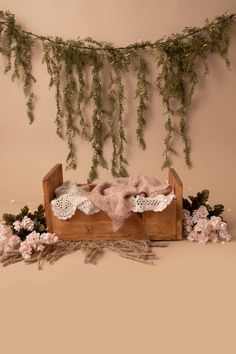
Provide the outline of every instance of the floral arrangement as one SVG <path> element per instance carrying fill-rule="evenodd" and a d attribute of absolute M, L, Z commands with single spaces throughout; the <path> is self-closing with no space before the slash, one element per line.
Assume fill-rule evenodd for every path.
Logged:
<path fill-rule="evenodd" d="M 216 243 L 220 241 L 230 241 L 232 237 L 227 230 L 227 223 L 223 219 L 221 215 L 224 211 L 224 207 L 222 204 L 218 204 L 212 207 L 208 204 L 209 192 L 208 190 L 202 190 L 204 191 L 197 193 L 196 197 L 192 196 L 188 196 L 188 199 L 183 199 L 183 206 L 184 210 L 183 217 L 184 234 L 187 239 L 191 241 L 196 241 L 200 243 L 205 244 L 209 241 Z"/>
<path fill-rule="evenodd" d="M 85 262 L 96 263 L 96 258 L 101 252 L 101 242 L 97 245 L 92 241 L 63 242 L 59 240 L 55 234 L 47 233 L 44 206 L 41 205 L 32 213 L 26 205 L 18 215 L 8 214 L 3 214 L 4 224 L 0 224 L 0 260 L 4 266 L 10 264 L 21 261 L 30 262 L 38 261 L 39 269 L 41 269 L 41 260 L 46 259 L 51 263 L 53 263 L 62 256 L 76 251 L 82 248 L 87 251 Z M 183 206 L 184 210 L 183 217 L 183 231 L 186 238 L 191 241 L 196 241 L 205 245 L 209 241 L 215 243 L 221 241 L 230 241 L 232 237 L 227 230 L 227 224 L 223 219 L 221 215 L 224 210 L 223 204 L 218 204 L 212 207 L 207 203 L 209 196 L 209 190 L 204 190 L 195 196 L 188 196 L 188 199 L 183 199 Z M 141 241 L 137 241 L 136 244 L 138 253 L 131 257 L 130 252 L 130 244 L 126 244 L 124 249 L 122 249 L 122 242 L 117 244 L 110 242 L 109 244 L 104 241 L 103 248 L 108 248 L 116 251 L 124 257 L 138 260 L 147 263 L 146 257 L 142 258 L 143 250 L 143 246 L 150 257 L 157 257 L 150 251 L 153 246 L 149 240 L 145 245 Z"/>
<path fill-rule="evenodd" d="M 0 224 L 0 255 L 5 255 L 10 254 L 18 250 L 22 257 L 25 261 L 30 260 L 33 253 L 38 252 L 44 252 L 46 245 L 54 244 L 58 242 L 58 238 L 56 235 L 46 232 L 46 226 L 44 208 L 42 205 L 39 205 L 38 209 L 32 214 L 27 206 L 25 206 L 18 215 L 8 214 L 3 214 L 4 225 Z"/>

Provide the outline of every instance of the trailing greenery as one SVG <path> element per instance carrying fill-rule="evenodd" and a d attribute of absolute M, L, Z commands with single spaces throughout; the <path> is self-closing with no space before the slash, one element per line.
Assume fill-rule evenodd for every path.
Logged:
<path fill-rule="evenodd" d="M 205 26 L 201 28 L 193 27 L 185 28 L 181 34 L 174 34 L 169 37 L 152 42 L 146 41 L 134 43 L 126 47 L 116 48 L 110 43 L 96 41 L 90 38 L 65 41 L 61 38 L 56 38 L 41 36 L 23 30 L 21 26 L 16 24 L 14 15 L 9 12 L 0 11 L 0 50 L 6 61 L 5 73 L 12 72 L 12 80 L 24 78 L 24 91 L 27 101 L 27 113 L 31 124 L 33 120 L 34 95 L 32 91 L 32 85 L 35 80 L 32 74 L 32 49 L 36 40 L 42 42 L 43 52 L 43 61 L 46 65 L 49 76 L 49 87 L 55 88 L 56 114 L 55 121 L 57 134 L 62 138 L 66 139 L 68 147 L 67 168 L 76 168 L 77 164 L 75 144 L 76 136 L 90 141 L 93 149 L 92 164 L 88 179 L 89 183 L 98 178 L 98 167 L 108 168 L 108 164 L 103 155 L 104 145 L 107 138 L 111 138 L 113 148 L 111 164 L 112 175 L 116 177 L 128 176 L 127 167 L 128 163 L 125 157 L 125 147 L 127 140 L 125 129 L 125 103 L 126 105 L 124 78 L 130 68 L 136 70 L 137 84 L 134 95 L 137 100 L 137 138 L 140 148 L 145 149 L 144 131 L 146 123 L 146 115 L 151 91 L 155 86 L 162 98 L 167 118 L 165 125 L 166 135 L 164 142 L 164 159 L 163 168 L 171 166 L 171 155 L 177 153 L 174 147 L 174 136 L 180 136 L 183 142 L 186 165 L 191 166 L 190 152 L 191 148 L 188 133 L 188 111 L 191 105 L 194 89 L 198 81 L 199 62 L 203 64 L 205 75 L 209 70 L 208 58 L 210 53 L 218 54 L 224 59 L 228 68 L 230 64 L 227 56 L 229 44 L 231 26 L 235 15 L 224 14 L 215 18 L 212 22 L 206 21 Z M 147 80 L 149 57 L 153 57 L 156 61 L 157 71 L 155 85 Z M 86 108 L 88 103 L 93 107 L 91 112 Z M 106 83 L 106 77 L 110 77 L 110 83 Z"/>
<path fill-rule="evenodd" d="M 13 234 L 18 236 L 20 237 L 22 241 L 24 241 L 27 235 L 31 232 L 26 229 L 22 228 L 18 231 L 15 229 L 13 223 L 16 221 L 22 221 L 24 217 L 26 217 L 32 220 L 34 224 L 34 230 L 38 233 L 42 233 L 46 231 L 46 226 L 45 211 L 43 205 L 40 204 L 37 209 L 33 213 L 29 210 L 28 206 L 24 206 L 21 210 L 19 214 L 16 215 L 12 214 L 5 213 L 3 214 L 3 218 L 5 225 L 10 227 L 12 230 Z"/>
<path fill-rule="evenodd" d="M 34 118 L 33 115 L 33 111 L 34 95 L 32 91 L 32 83 L 36 81 L 31 72 L 32 70 L 31 59 L 32 61 L 32 50 L 34 42 L 33 38 L 28 34 L 24 32 L 20 26 L 16 24 L 14 16 L 7 11 L 7 12 L 0 11 L 0 19 L 4 21 L 5 28 L 1 27 L 0 36 L 1 34 L 1 40 L 0 51 L 6 59 L 5 73 L 12 71 L 12 80 L 19 79 L 23 76 L 24 84 L 23 90 L 27 100 L 26 104 L 27 108 L 27 115 L 29 119 L 30 123 L 32 123 Z"/>
<path fill-rule="evenodd" d="M 136 131 L 139 144 L 139 146 L 143 149 L 145 149 L 146 145 L 144 139 L 144 129 L 146 122 L 145 116 L 145 112 L 147 107 L 147 103 L 149 99 L 149 91 L 151 84 L 147 81 L 146 77 L 147 71 L 147 65 L 144 58 L 140 56 L 140 60 L 139 65 L 136 69 L 138 71 L 137 78 L 138 79 L 136 91 L 136 96 L 139 100 L 139 104 L 137 109 L 138 121 L 138 127 Z"/>
<path fill-rule="evenodd" d="M 227 56 L 229 44 L 230 32 L 233 16 L 223 15 L 210 22 L 206 21 L 206 25 L 201 29 L 194 27 L 184 29 L 183 34 L 177 34 L 167 38 L 165 42 L 160 42 L 160 48 L 157 59 L 157 64 L 161 71 L 156 80 L 157 89 L 162 96 L 164 105 L 168 116 L 168 122 L 166 129 L 168 138 L 166 146 L 164 166 L 170 166 L 171 162 L 169 155 L 174 149 L 171 143 L 172 141 L 173 125 L 170 121 L 179 116 L 179 121 L 177 125 L 177 130 L 183 141 L 186 164 L 191 168 L 189 139 L 187 133 L 187 114 L 188 110 L 191 105 L 193 92 L 198 80 L 196 62 L 202 61 L 205 69 L 205 75 L 209 72 L 208 57 L 209 53 L 219 54 L 225 61 L 228 68 L 230 64 Z"/>
<path fill-rule="evenodd" d="M 188 196 L 188 199 L 183 198 L 183 208 L 190 211 L 191 215 L 193 211 L 198 209 L 202 205 L 206 207 L 209 213 L 208 218 L 212 216 L 219 216 L 223 213 L 224 209 L 224 205 L 220 204 L 215 205 L 212 207 L 208 204 L 209 194 L 209 190 L 204 190 L 200 192 L 198 192 L 196 196 Z"/>

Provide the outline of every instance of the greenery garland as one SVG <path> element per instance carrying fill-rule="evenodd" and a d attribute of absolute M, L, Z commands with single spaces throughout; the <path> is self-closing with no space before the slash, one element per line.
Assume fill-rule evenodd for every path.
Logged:
<path fill-rule="evenodd" d="M 31 85 L 36 81 L 32 73 L 32 50 L 36 40 L 42 41 L 43 50 L 43 59 L 50 77 L 49 87 L 55 87 L 55 97 L 57 110 L 55 120 L 57 134 L 62 138 L 66 138 L 69 152 L 67 158 L 67 167 L 75 169 L 77 165 L 74 142 L 76 134 L 92 142 L 93 151 L 92 165 L 87 182 L 91 182 L 98 177 L 97 171 L 98 167 L 108 168 L 108 164 L 103 155 L 103 149 L 106 138 L 111 137 L 113 149 L 111 165 L 111 172 L 114 177 L 124 176 L 128 175 L 126 168 L 128 163 L 125 157 L 125 145 L 127 141 L 124 124 L 125 92 L 123 81 L 123 75 L 132 67 L 137 71 L 137 84 L 135 95 L 137 102 L 137 127 L 136 132 L 139 146 L 145 150 L 144 130 L 146 122 L 145 114 L 151 90 L 153 86 L 147 79 L 148 65 L 146 57 L 151 54 L 156 62 L 158 70 L 155 86 L 162 97 L 166 112 L 167 118 L 165 125 L 166 132 L 163 168 L 171 166 L 171 154 L 177 154 L 173 144 L 173 138 L 177 133 L 182 139 L 186 164 L 191 167 L 187 112 L 190 107 L 195 86 L 198 82 L 198 72 L 196 64 L 200 59 L 205 69 L 205 74 L 209 72 L 208 61 L 208 53 L 219 54 L 225 61 L 228 68 L 230 64 L 227 55 L 228 51 L 231 27 L 235 14 L 226 14 L 216 17 L 212 22 L 206 21 L 205 26 L 201 28 L 193 27 L 185 28 L 181 34 L 174 34 L 169 37 L 152 42 L 146 41 L 135 43 L 126 47 L 116 48 L 110 43 L 96 41 L 90 38 L 64 41 L 61 37 L 56 38 L 41 36 L 23 30 L 21 26 L 16 23 L 14 15 L 9 12 L 0 11 L 0 51 L 6 59 L 5 73 L 12 72 L 12 80 L 24 78 L 24 91 L 27 101 L 27 114 L 31 124 L 33 120 L 34 96 Z M 90 100 L 93 106 L 93 114 L 85 114 L 86 106 Z M 103 78 L 110 72 L 110 84 L 106 87 Z"/>

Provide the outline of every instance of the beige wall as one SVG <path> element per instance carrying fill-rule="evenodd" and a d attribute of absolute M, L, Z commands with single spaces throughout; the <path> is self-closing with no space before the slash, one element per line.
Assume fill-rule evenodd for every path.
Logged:
<path fill-rule="evenodd" d="M 139 39 L 154 40 L 166 34 L 180 31 L 186 26 L 202 26 L 206 17 L 210 19 L 227 11 L 236 12 L 235 0 L 175 0 L 158 1 L 152 0 L 140 1 L 128 0 L 76 1 L 50 0 L 32 1 L 0 0 L 0 8 L 15 13 L 18 21 L 30 31 L 44 35 L 59 35 L 66 39 L 90 36 L 98 40 L 110 41 L 117 45 L 126 45 Z M 41 178 L 57 162 L 65 162 L 67 150 L 65 143 L 56 136 L 53 122 L 55 114 L 54 93 L 48 91 L 48 77 L 45 67 L 41 63 L 42 53 L 38 47 L 34 59 L 34 73 L 37 79 L 35 90 L 38 98 L 35 110 L 35 123 L 29 127 L 25 114 L 25 103 L 20 83 L 12 83 L 9 77 L 4 76 L 2 61 L 0 71 L 1 75 L 0 88 L 1 105 L 0 132 L 1 171 L 0 176 L 0 215 L 5 211 L 17 211 L 20 206 L 28 202 L 35 205 L 42 200 Z M 231 71 L 227 70 L 222 59 L 211 57 L 210 75 L 202 81 L 195 93 L 193 107 L 189 113 L 192 150 L 193 169 L 189 170 L 185 165 L 183 158 L 175 158 L 174 165 L 184 183 L 185 194 L 194 193 L 204 188 L 210 188 L 212 203 L 223 202 L 226 207 L 225 217 L 231 222 L 231 230 L 236 227 L 235 212 L 235 195 L 234 184 L 236 144 L 235 134 L 236 128 L 235 118 L 236 108 L 236 26 L 234 26 L 229 54 L 232 65 Z M 163 146 L 163 110 L 160 97 L 153 95 L 152 108 L 149 113 L 146 134 L 147 149 L 145 153 L 138 149 L 135 137 L 135 113 L 133 103 L 127 114 L 126 121 L 130 143 L 127 149 L 127 156 L 130 163 L 129 174 L 140 173 L 165 178 L 167 173 L 160 170 Z M 75 172 L 65 172 L 65 179 L 73 179 L 85 182 L 90 167 L 91 149 L 88 143 L 82 142 L 78 150 L 79 169 Z M 100 179 L 110 178 L 109 172 L 100 170 Z M 105 151 L 109 160 L 111 153 L 110 144 Z M 16 203 L 9 203 L 13 198 Z"/>

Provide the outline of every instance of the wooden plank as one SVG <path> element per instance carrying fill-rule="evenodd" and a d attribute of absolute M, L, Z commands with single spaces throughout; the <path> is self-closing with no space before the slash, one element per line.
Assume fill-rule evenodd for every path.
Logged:
<path fill-rule="evenodd" d="M 124 226 L 120 228 L 117 232 L 113 232 L 111 219 L 107 215 L 107 214 L 101 211 L 98 213 L 91 215 L 87 215 L 77 209 L 73 217 L 69 219 L 64 221 L 57 218 L 52 214 L 52 219 L 53 229 L 57 236 L 65 240 L 105 240 L 128 239 L 142 239 L 146 238 L 145 231 L 141 220 L 136 213 L 132 213 L 130 217 L 125 221 Z"/>
<path fill-rule="evenodd" d="M 52 219 L 52 214 L 51 207 L 50 203 L 54 196 L 55 190 L 58 187 L 63 183 L 63 179 L 62 164 L 57 164 L 51 169 L 43 179 L 43 188 L 44 200 L 45 212 L 47 228 L 48 232 L 54 232 L 53 228 Z"/>
<path fill-rule="evenodd" d="M 176 200 L 173 200 L 171 204 L 167 206 L 164 210 L 160 212 L 148 211 L 144 212 L 143 215 L 144 222 L 146 234 L 149 239 L 154 239 L 158 240 L 160 239 L 164 240 L 165 239 L 167 240 L 171 238 L 176 240 L 176 208 L 177 210 Z"/>

